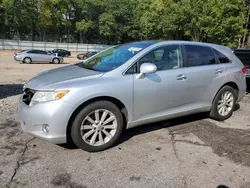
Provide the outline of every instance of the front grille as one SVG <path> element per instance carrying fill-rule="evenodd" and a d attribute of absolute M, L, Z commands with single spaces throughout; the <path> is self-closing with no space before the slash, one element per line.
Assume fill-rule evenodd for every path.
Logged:
<path fill-rule="evenodd" d="M 23 102 L 28 105 L 30 104 L 31 100 L 35 93 L 35 91 L 28 88 L 27 87 L 24 91 L 23 96 Z"/>

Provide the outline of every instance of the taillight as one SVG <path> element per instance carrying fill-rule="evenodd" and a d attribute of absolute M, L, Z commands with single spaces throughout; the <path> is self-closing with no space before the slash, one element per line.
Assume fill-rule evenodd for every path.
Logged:
<path fill-rule="evenodd" d="M 14 53 L 14 57 L 15 56 L 19 55 L 19 53 Z"/>
<path fill-rule="evenodd" d="M 242 69 L 242 73 L 245 74 L 247 73 L 247 67 L 245 65 Z"/>

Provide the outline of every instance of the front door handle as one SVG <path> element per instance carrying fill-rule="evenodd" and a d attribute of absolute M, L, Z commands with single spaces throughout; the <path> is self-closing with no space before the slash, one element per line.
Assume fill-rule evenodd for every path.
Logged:
<path fill-rule="evenodd" d="M 216 71 L 215 69 L 215 74 L 221 74 L 223 71 L 224 70 L 218 69 Z"/>
<path fill-rule="evenodd" d="M 187 78 L 187 76 L 183 74 L 177 76 L 177 80 L 186 80 Z"/>

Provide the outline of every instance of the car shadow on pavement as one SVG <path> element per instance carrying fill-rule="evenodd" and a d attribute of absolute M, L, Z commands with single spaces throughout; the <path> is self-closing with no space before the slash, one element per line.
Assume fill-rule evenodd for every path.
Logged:
<path fill-rule="evenodd" d="M 6 84 L 4 85 L 0 85 L 0 99 L 2 99 L 13 96 L 18 95 L 22 93 L 23 85 L 24 84 Z"/>
<path fill-rule="evenodd" d="M 208 113 L 199 113 L 201 114 L 196 114 L 174 119 L 158 122 L 150 124 L 147 124 L 136 127 L 130 129 L 124 130 L 120 138 L 119 139 L 111 148 L 115 147 L 127 141 L 133 137 L 135 136 L 149 132 L 153 132 L 154 131 L 171 127 L 176 126 L 187 123 L 204 119 L 208 117 Z M 70 139 L 69 142 L 66 144 L 60 144 L 61 147 L 72 150 L 73 149 L 78 149 L 78 148 Z"/>
<path fill-rule="evenodd" d="M 121 137 L 118 141 L 115 146 L 116 146 L 124 142 L 125 142 L 133 137 L 138 135 L 143 134 L 150 132 L 156 131 L 157 130 L 164 129 L 192 122 L 208 118 L 208 113 L 198 113 L 200 114 L 195 114 L 178 118 L 167 120 L 150 124 L 147 124 L 132 128 L 124 131 Z"/>
<path fill-rule="evenodd" d="M 133 137 L 138 135 L 143 134 L 150 132 L 156 131 L 157 130 L 169 128 L 177 126 L 184 124 L 193 122 L 208 118 L 209 117 L 209 113 L 207 112 L 203 112 L 205 113 L 200 113 L 186 116 L 173 119 L 166 120 L 154 123 L 149 124 L 145 124 L 140 126 L 129 129 L 124 129 L 124 130 L 120 138 L 119 139 L 111 148 L 115 147 L 127 141 Z M 78 147 L 74 144 L 72 140 L 68 140 L 68 143 L 66 144 L 60 144 L 59 146 L 63 147 L 67 149 L 78 149 Z M 240 109 L 240 104 L 236 103 L 234 111 L 236 111 Z"/>

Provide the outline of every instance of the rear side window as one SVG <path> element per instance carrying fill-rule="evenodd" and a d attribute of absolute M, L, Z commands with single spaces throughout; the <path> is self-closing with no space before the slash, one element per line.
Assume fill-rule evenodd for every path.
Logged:
<path fill-rule="evenodd" d="M 230 63 L 230 60 L 224 55 L 218 51 L 214 49 L 213 49 L 215 53 L 215 54 L 217 57 L 220 63 Z"/>
<path fill-rule="evenodd" d="M 26 53 L 32 53 L 36 54 L 37 52 L 37 50 L 31 50 Z"/>
<path fill-rule="evenodd" d="M 187 64 L 188 67 L 199 66 L 209 65 L 216 64 L 216 60 L 213 52 L 211 48 L 202 46 L 192 45 L 185 45 L 186 56 Z"/>

